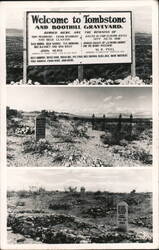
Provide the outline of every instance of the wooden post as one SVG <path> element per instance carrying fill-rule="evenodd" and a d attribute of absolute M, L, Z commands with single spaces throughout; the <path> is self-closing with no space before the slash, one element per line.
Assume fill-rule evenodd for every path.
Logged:
<path fill-rule="evenodd" d="M 81 82 L 83 79 L 83 65 L 78 65 L 78 80 Z"/>
<path fill-rule="evenodd" d="M 106 123 L 105 119 L 106 121 L 105 117 L 106 118 L 104 114 L 103 117 L 103 123 L 102 130 L 105 131 L 105 121 Z"/>
<path fill-rule="evenodd" d="M 95 115 L 93 113 L 92 118 L 92 130 L 95 129 Z"/>
<path fill-rule="evenodd" d="M 26 46 L 27 36 L 26 32 L 27 18 L 27 14 L 25 11 L 24 18 L 24 23 L 23 38 L 23 84 L 26 84 L 27 82 L 27 50 Z"/>
<path fill-rule="evenodd" d="M 121 123 L 122 115 L 120 113 L 118 120 L 118 130 L 120 133 L 121 127 Z"/>
<path fill-rule="evenodd" d="M 130 139 L 132 135 L 132 125 L 133 119 L 133 115 L 131 113 L 130 118 Z"/>
<path fill-rule="evenodd" d="M 135 50 L 135 37 L 134 22 L 134 14 L 132 11 L 132 56 L 131 71 L 131 76 L 134 77 L 136 76 L 136 65 Z"/>

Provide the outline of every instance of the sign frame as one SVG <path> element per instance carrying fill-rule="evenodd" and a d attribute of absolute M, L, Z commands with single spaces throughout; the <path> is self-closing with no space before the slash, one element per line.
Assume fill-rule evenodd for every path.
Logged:
<path fill-rule="evenodd" d="M 132 11 L 128 10 L 130 11 L 26 11 L 25 24 L 26 24 L 25 28 L 26 30 L 25 35 L 26 33 L 26 38 L 24 39 L 26 43 L 26 65 L 29 66 L 33 67 L 36 66 L 57 66 L 64 65 L 86 65 L 90 64 L 90 63 L 83 63 L 83 62 L 76 64 L 78 63 L 71 63 L 71 64 L 68 62 L 60 64 L 61 63 L 56 64 L 56 63 L 51 64 L 47 64 L 47 63 L 43 65 L 39 64 L 33 65 L 28 65 L 29 57 L 29 49 L 28 38 L 29 28 L 28 21 L 28 17 L 30 13 L 67 13 L 129 13 L 130 15 L 130 38 L 131 42 L 130 44 L 131 48 L 130 49 L 131 53 L 130 58 L 131 58 L 131 62 L 119 62 L 121 64 L 133 64 L 133 39 L 132 16 Z M 118 62 L 106 62 L 105 63 L 103 58 L 103 62 L 95 62 L 91 63 L 91 64 L 95 65 L 104 64 L 118 64 Z"/>

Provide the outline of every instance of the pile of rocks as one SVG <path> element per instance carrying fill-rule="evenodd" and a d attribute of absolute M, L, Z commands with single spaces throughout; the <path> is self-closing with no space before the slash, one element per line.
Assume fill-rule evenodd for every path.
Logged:
<path fill-rule="evenodd" d="M 17 82 L 13 81 L 10 82 L 10 85 L 40 85 L 40 83 L 36 81 L 37 82 L 34 82 L 30 79 L 28 79 L 27 83 L 24 83 L 22 79 L 18 81 Z"/>
<path fill-rule="evenodd" d="M 135 225 L 143 227 L 146 227 L 152 229 L 152 216 L 139 216 L 141 217 L 137 217 L 131 220 L 130 222 Z"/>
<path fill-rule="evenodd" d="M 116 230 L 114 231 L 110 231 L 103 234 L 101 232 L 101 235 L 93 236 L 91 238 L 92 243 L 112 243 L 129 242 L 144 243 L 148 242 L 152 242 L 152 238 L 149 234 L 145 234 L 141 232 L 142 233 L 137 233 L 133 231 L 130 231 L 126 233 L 124 232 L 119 232 Z"/>
<path fill-rule="evenodd" d="M 97 207 L 92 207 L 88 209 L 85 211 L 83 211 L 84 214 L 88 214 L 90 216 L 95 217 L 93 218 L 98 217 L 105 217 L 107 212 L 107 208 L 99 206 Z"/>
<path fill-rule="evenodd" d="M 88 223 L 83 221 L 75 216 L 60 214 L 56 214 L 30 215 L 32 216 L 24 215 L 20 215 L 10 214 L 8 217 L 8 221 L 7 226 L 12 229 L 13 233 L 20 234 L 27 238 L 31 238 L 37 241 L 53 244 L 52 243 L 58 244 L 57 243 L 102 243 L 133 242 L 139 242 L 141 243 L 152 242 L 152 238 L 150 234 L 142 232 L 138 233 L 134 231 L 124 232 L 120 232 L 115 228 L 111 228 L 104 226 L 103 228 L 98 225 L 92 223 Z"/>
<path fill-rule="evenodd" d="M 144 81 L 138 77 L 137 76 L 135 77 L 129 76 L 123 79 L 112 80 L 110 79 L 105 80 L 104 78 L 97 78 L 88 80 L 84 79 L 85 80 L 80 81 L 77 79 L 67 85 L 70 85 L 101 85 L 141 85 L 152 84 L 152 77 L 151 77 L 149 82 L 145 81 Z"/>
<path fill-rule="evenodd" d="M 41 242 L 48 243 L 85 243 L 90 241 L 90 237 L 89 236 L 82 233 L 82 229 L 88 229 L 92 226 L 84 222 L 79 221 L 76 217 L 69 215 L 58 214 L 44 215 L 31 215 L 33 216 L 25 215 L 20 215 L 10 214 L 8 217 L 8 221 L 7 226 L 11 228 L 14 233 L 18 233 L 23 235 L 26 237 L 30 237 L 36 240 L 43 241 Z M 74 229 L 69 229 L 72 227 Z"/>

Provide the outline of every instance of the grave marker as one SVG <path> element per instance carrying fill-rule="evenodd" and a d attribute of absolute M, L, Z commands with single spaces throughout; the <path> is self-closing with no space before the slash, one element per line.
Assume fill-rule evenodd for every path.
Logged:
<path fill-rule="evenodd" d="M 46 122 L 46 118 L 44 117 L 38 116 L 36 119 L 36 133 L 35 131 L 36 137 L 36 141 L 38 141 L 40 139 L 45 138 L 45 132 Z"/>
<path fill-rule="evenodd" d="M 81 193 L 81 198 L 84 199 L 85 197 L 85 187 L 81 187 L 81 191 L 80 189 Z"/>
<path fill-rule="evenodd" d="M 117 223 L 118 229 L 123 230 L 121 231 L 127 232 L 128 230 L 128 204 L 125 202 L 121 202 L 117 204 Z"/>

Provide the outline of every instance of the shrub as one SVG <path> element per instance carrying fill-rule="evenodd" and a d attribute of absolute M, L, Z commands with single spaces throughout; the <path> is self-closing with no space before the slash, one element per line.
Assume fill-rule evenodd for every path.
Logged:
<path fill-rule="evenodd" d="M 64 202 L 65 203 L 59 202 L 61 203 L 52 203 L 54 204 L 50 203 L 49 205 L 49 209 L 60 210 L 58 209 L 63 210 L 69 210 L 71 208 L 71 204 L 66 203 Z"/>
<path fill-rule="evenodd" d="M 77 187 L 67 186 L 69 187 L 65 187 L 65 192 L 68 192 L 73 193 L 77 192 Z"/>
<path fill-rule="evenodd" d="M 149 149 L 145 148 L 141 148 L 138 146 L 134 144 L 131 144 L 126 146 L 125 145 L 124 150 L 122 146 L 116 146 L 113 148 L 113 152 L 116 153 L 117 153 L 121 156 L 127 158 L 133 159 L 134 160 L 138 160 L 146 164 L 152 164 L 152 156 L 150 152 L 149 153 Z"/>
<path fill-rule="evenodd" d="M 19 197 L 22 198 L 27 198 L 29 195 L 28 191 L 24 190 L 20 190 L 17 192 Z"/>
<path fill-rule="evenodd" d="M 7 197 L 9 198 L 10 197 L 14 197 L 15 195 L 15 191 L 7 191 Z"/>
<path fill-rule="evenodd" d="M 36 142 L 34 138 L 32 138 L 25 140 L 23 143 L 23 150 L 26 154 L 27 153 L 29 152 L 42 154 L 47 151 L 51 151 L 53 150 L 49 142 L 45 139 L 40 139 L 40 140 Z"/>
<path fill-rule="evenodd" d="M 16 206 L 25 206 L 25 202 L 18 201 L 16 204 Z"/>
<path fill-rule="evenodd" d="M 72 135 L 61 135 L 60 138 L 61 138 L 63 142 L 69 143 L 73 143 L 74 141 L 72 137 L 70 136 Z"/>

